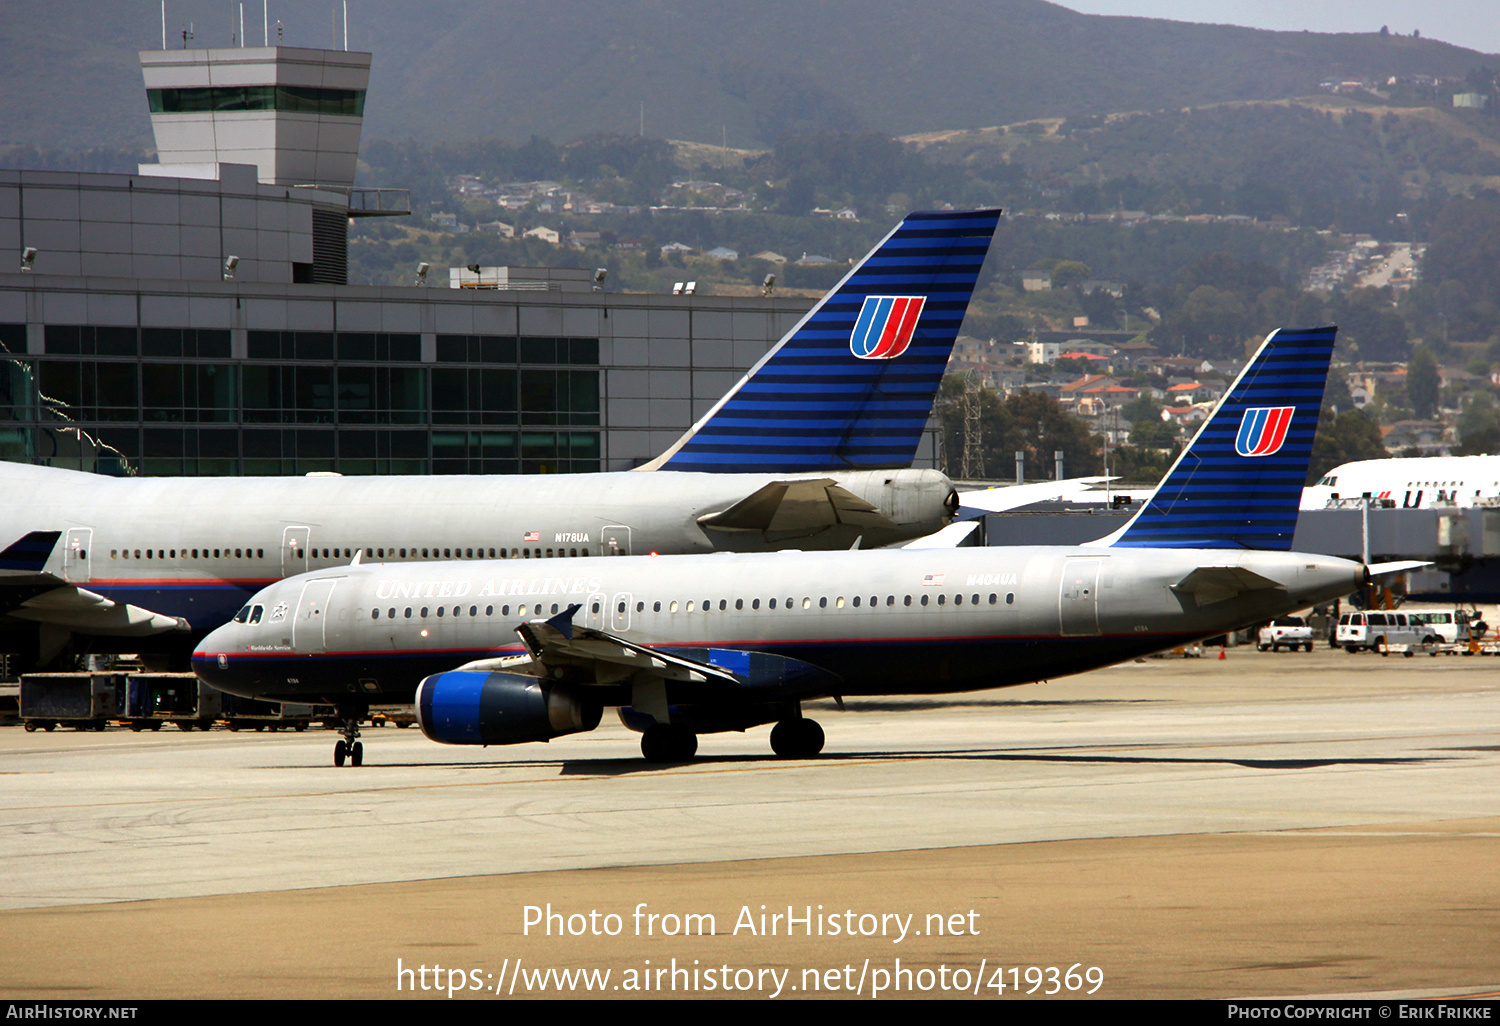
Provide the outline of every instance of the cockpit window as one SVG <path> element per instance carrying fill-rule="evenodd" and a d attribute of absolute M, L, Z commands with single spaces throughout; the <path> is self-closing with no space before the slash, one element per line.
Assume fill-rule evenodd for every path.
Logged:
<path fill-rule="evenodd" d="M 234 616 L 233 621 L 237 623 L 253 625 L 260 622 L 264 612 L 264 605 L 246 605 Z"/>

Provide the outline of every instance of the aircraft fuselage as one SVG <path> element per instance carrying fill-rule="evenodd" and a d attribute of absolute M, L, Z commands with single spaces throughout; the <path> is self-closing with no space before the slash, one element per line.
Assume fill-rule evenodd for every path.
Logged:
<path fill-rule="evenodd" d="M 844 553 L 793 552 L 672 558 L 585 559 L 544 567 L 490 562 L 350 567 L 285 580 L 255 597 L 257 623 L 231 623 L 204 639 L 193 665 L 206 682 L 231 693 L 282 701 L 410 701 L 420 679 L 464 663 L 522 653 L 514 628 L 580 604 L 574 622 L 656 650 L 702 655 L 716 650 L 766 652 L 801 660 L 838 677 L 837 689 L 821 685 L 819 692 L 852 695 L 949 692 L 1010 686 L 1075 673 L 1248 625 L 1346 593 L 1362 585 L 1363 566 L 1326 556 L 1284 552 L 1020 547 Z M 669 701 L 705 703 L 703 685 L 667 685 Z M 789 692 L 777 699 L 813 697 Z"/>
<path fill-rule="evenodd" d="M 286 576 L 348 564 L 357 550 L 370 560 L 426 564 L 447 559 L 499 558 L 549 561 L 637 553 L 705 553 L 723 549 L 763 551 L 787 545 L 840 548 L 889 544 L 932 533 L 949 522 L 951 485 L 943 474 L 928 470 L 895 470 L 793 475 L 654 472 L 513 477 L 493 476 L 120 479 L 19 464 L 0 464 L 0 481 L 9 495 L 0 519 L 0 535 L 19 536 L 42 527 L 63 532 L 47 570 L 62 582 L 190 624 L 195 639 L 228 620 L 257 590 Z M 782 530 L 720 530 L 698 524 L 698 517 L 726 509 L 771 482 L 826 478 L 872 504 L 888 524 L 839 523 Z M 129 652 L 152 648 L 150 637 L 119 641 Z M 9 630 L 36 629 L 11 619 Z M 180 644 L 181 635 L 169 634 L 162 640 Z"/>

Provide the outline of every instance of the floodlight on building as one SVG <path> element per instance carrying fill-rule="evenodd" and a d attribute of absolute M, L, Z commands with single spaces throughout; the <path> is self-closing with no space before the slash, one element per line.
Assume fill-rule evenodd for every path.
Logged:
<path fill-rule="evenodd" d="M 595 270 L 593 277 L 593 291 L 602 291 L 603 284 L 607 276 L 608 268 L 600 267 Z"/>
<path fill-rule="evenodd" d="M 416 273 L 415 286 L 420 287 L 425 286 L 428 273 L 430 269 L 429 263 L 425 262 L 418 262 Z"/>
<path fill-rule="evenodd" d="M 693 295 L 696 291 L 697 281 L 688 281 L 683 290 L 683 294 L 688 295 Z"/>
<path fill-rule="evenodd" d="M 228 281 L 232 280 L 240 259 L 237 255 L 230 255 L 225 258 L 223 269 L 223 280 Z"/>
<path fill-rule="evenodd" d="M 768 297 L 772 295 L 777 277 L 772 272 L 765 275 L 762 284 L 762 295 Z"/>
<path fill-rule="evenodd" d="M 673 284 L 672 293 L 674 295 L 679 295 L 683 293 L 684 287 L 684 282 L 677 282 Z"/>
<path fill-rule="evenodd" d="M 20 271 L 23 273 L 30 273 L 33 269 L 33 265 L 38 252 L 36 247 L 28 246 L 23 249 L 21 256 L 21 264 Z"/>

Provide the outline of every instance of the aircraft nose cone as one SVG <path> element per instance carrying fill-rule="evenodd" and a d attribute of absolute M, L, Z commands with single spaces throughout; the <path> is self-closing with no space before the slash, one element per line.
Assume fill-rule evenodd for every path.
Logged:
<path fill-rule="evenodd" d="M 222 628 L 210 633 L 199 645 L 192 656 L 191 663 L 194 673 L 211 685 L 215 685 L 227 678 L 231 664 L 227 652 L 228 647 L 225 643 L 224 632 Z"/>

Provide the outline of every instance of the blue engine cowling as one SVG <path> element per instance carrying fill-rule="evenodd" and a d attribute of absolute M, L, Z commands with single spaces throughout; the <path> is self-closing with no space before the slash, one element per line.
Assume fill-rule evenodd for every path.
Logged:
<path fill-rule="evenodd" d="M 526 676 L 500 672 L 454 671 L 427 677 L 418 686 L 414 702 L 421 731 L 431 740 L 448 744 L 508 744 L 549 740 L 554 737 L 595 729 L 601 720 L 601 705 L 583 698 L 566 686 L 546 684 Z"/>

